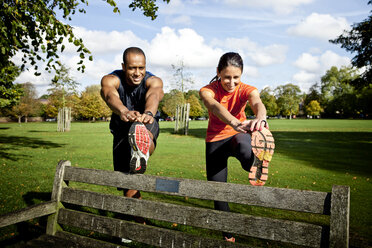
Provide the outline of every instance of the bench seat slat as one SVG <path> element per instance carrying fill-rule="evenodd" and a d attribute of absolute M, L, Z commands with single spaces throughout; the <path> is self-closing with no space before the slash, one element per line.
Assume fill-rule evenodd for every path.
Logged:
<path fill-rule="evenodd" d="M 238 234 L 271 240 L 287 242 L 299 245 L 306 245 L 313 244 L 315 248 L 320 246 L 322 236 L 322 227 L 316 225 L 291 221 L 252 216 L 235 213 L 230 213 L 208 209 L 192 207 L 168 203 L 137 199 L 80 190 L 69 188 L 63 188 L 61 201 L 74 204 L 136 216 L 181 224 L 198 227 L 222 231 L 226 231 Z"/>
<path fill-rule="evenodd" d="M 186 196 L 201 199 L 223 201 L 273 208 L 313 213 L 322 214 L 330 214 L 330 193 L 278 188 L 252 186 L 248 185 L 203 181 L 197 181 L 190 179 L 172 178 L 143 175 L 130 175 L 114 171 L 89 169 L 85 168 L 67 167 L 64 177 L 65 180 L 108 186 L 135 189 L 148 192 L 157 192 L 171 195 Z M 168 191 L 166 184 L 167 180 L 169 183 Z M 158 181 L 162 179 L 161 184 Z"/>
<path fill-rule="evenodd" d="M 114 237 L 118 237 L 125 238 L 151 245 L 162 247 L 201 247 L 205 248 L 228 247 L 247 247 L 245 245 L 207 238 L 172 230 L 130 222 L 122 220 L 79 212 L 67 209 L 59 209 L 58 221 L 60 224 L 72 226 L 104 234 L 108 234 Z"/>

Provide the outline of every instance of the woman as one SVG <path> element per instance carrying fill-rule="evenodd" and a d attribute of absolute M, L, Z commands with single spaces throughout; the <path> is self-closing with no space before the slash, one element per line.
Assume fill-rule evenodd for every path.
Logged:
<path fill-rule="evenodd" d="M 240 81 L 243 70 L 243 61 L 239 54 L 230 52 L 225 54 L 220 58 L 217 70 L 217 76 L 206 86 L 201 89 L 199 93 L 209 113 L 209 120 L 206 139 L 206 163 L 207 179 L 210 181 L 227 182 L 227 161 L 230 156 L 236 157 L 240 162 L 243 169 L 249 172 L 249 181 L 252 185 L 259 186 L 264 185 L 268 177 L 268 165 L 274 151 L 274 140 L 269 130 L 269 126 L 266 120 L 266 109 L 261 100 L 258 91 L 255 87 L 245 84 Z M 244 111 L 248 101 L 256 117 L 251 120 L 247 120 Z M 229 207 L 227 202 L 223 202 L 215 201 L 215 209 L 225 211 L 229 211 Z M 224 233 L 224 238 L 228 241 L 236 242 L 230 233 Z"/>

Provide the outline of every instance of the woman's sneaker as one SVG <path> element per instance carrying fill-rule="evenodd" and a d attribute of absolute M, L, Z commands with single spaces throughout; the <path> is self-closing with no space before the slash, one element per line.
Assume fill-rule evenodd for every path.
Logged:
<path fill-rule="evenodd" d="M 270 161 L 271 161 L 275 146 L 274 141 L 273 135 L 271 133 L 268 129 L 264 128 L 264 129 L 260 131 L 256 131 L 252 132 L 251 136 L 252 140 L 251 143 L 252 149 L 254 156 L 254 161 L 249 174 L 249 181 L 252 185 L 257 186 L 263 186 L 266 182 L 268 178 L 268 166 Z"/>
<path fill-rule="evenodd" d="M 147 129 L 144 124 L 138 122 L 134 122 L 131 126 L 128 134 L 128 138 L 131 149 L 130 172 L 131 173 L 138 173 L 142 174 L 146 171 L 147 161 L 149 157 L 149 152 L 151 140 Z"/>

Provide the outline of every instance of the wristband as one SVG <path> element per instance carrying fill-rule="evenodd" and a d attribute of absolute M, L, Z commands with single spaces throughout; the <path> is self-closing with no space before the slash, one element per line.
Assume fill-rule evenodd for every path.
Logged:
<path fill-rule="evenodd" d="M 145 114 L 150 115 L 148 116 L 154 117 L 153 113 L 150 111 L 146 111 Z"/>

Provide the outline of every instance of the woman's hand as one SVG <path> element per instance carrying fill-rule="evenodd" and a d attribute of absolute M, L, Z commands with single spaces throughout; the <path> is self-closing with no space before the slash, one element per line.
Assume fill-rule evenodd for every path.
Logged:
<path fill-rule="evenodd" d="M 252 120 L 247 120 L 243 122 L 242 123 L 241 128 L 247 131 L 249 131 L 251 132 L 259 130 L 260 131 L 264 128 L 265 128 L 269 129 L 269 126 L 266 120 L 264 120 L 266 119 L 256 118 Z"/>

